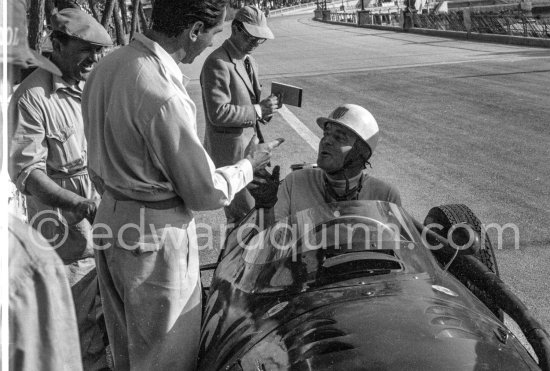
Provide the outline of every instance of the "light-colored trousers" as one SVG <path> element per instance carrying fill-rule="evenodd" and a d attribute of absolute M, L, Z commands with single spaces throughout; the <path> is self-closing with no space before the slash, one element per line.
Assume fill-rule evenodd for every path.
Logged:
<path fill-rule="evenodd" d="M 94 224 L 94 239 L 96 243 L 96 261 L 108 335 L 114 356 L 115 370 L 145 370 L 149 371 L 176 370 L 195 370 L 198 350 L 201 318 L 201 294 L 198 252 L 195 225 L 191 211 L 182 206 L 167 210 L 158 210 L 147 208 L 135 201 L 116 201 L 106 192 L 99 207 Z"/>

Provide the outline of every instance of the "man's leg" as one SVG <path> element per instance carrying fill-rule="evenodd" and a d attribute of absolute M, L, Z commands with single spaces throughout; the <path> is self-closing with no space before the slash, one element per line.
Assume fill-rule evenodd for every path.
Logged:
<path fill-rule="evenodd" d="M 198 259 L 189 259 L 186 240 L 183 246 L 177 247 L 171 242 L 165 242 L 158 251 L 131 251 L 118 247 L 112 248 L 112 257 L 110 267 L 116 286 L 120 286 L 123 293 L 123 303 L 127 337 L 129 365 L 131 370 L 194 370 L 198 350 L 201 318 L 200 287 L 197 274 L 192 274 L 191 270 L 195 269 L 187 266 L 193 264 L 198 271 Z M 169 232 L 171 241 L 186 239 L 180 235 L 184 230 L 172 228 Z M 112 306 L 105 303 L 106 310 Z M 119 361 L 119 354 L 116 354 L 115 360 Z M 118 319 L 118 324 L 122 325 L 123 321 Z"/>
<path fill-rule="evenodd" d="M 128 350 L 128 340 L 126 328 L 126 319 L 124 309 L 124 303 L 119 293 L 119 288 L 115 285 L 108 262 L 109 262 L 114 252 L 112 247 L 105 250 L 98 250 L 95 255 L 99 284 L 103 307 L 106 329 L 115 367 L 115 370 L 130 370 Z"/>
<path fill-rule="evenodd" d="M 65 269 L 69 280 L 74 301 L 80 341 L 83 365 L 84 371 L 95 371 L 108 369 L 106 354 L 106 345 L 104 341 L 104 328 L 101 302 L 97 278 L 97 273 L 94 258 L 87 258 L 65 265 Z"/>
<path fill-rule="evenodd" d="M 107 249 L 96 253 L 109 337 L 115 358 L 115 369 L 120 370 L 194 370 L 198 351 L 201 316 L 199 265 L 195 226 L 191 213 L 184 209 L 156 210 L 141 208 L 139 203 L 115 201 L 105 196 L 96 217 L 96 224 L 108 220 L 114 236 L 113 245 Z M 123 226 L 132 224 L 136 227 L 142 223 L 147 227 L 147 231 L 138 234 L 124 233 L 119 241 L 119 231 Z"/>
<path fill-rule="evenodd" d="M 109 197 L 104 197 L 98 208 L 96 215 L 94 226 L 94 242 L 95 256 L 99 286 L 102 302 L 106 329 L 113 358 L 115 370 L 130 370 L 128 350 L 128 341 L 124 303 L 124 295 L 123 286 L 119 281 L 116 270 L 113 271 L 112 262 L 115 257 L 115 239 L 108 232 L 120 227 L 116 223 L 116 201 Z M 113 234 L 116 238 L 116 229 Z M 109 237 L 100 237 L 104 234 Z"/>

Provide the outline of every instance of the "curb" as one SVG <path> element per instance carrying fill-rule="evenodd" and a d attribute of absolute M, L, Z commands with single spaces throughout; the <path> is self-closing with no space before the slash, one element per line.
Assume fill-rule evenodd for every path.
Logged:
<path fill-rule="evenodd" d="M 404 29 L 393 26 L 371 25 L 358 25 L 354 23 L 349 23 L 330 21 L 324 21 L 314 18 L 312 18 L 316 21 L 324 23 L 339 25 L 344 25 L 354 27 L 365 28 L 398 32 L 411 33 L 457 39 L 459 39 L 505 44 L 535 47 L 541 47 L 550 48 L 550 38 L 537 38 L 516 36 L 496 34 L 485 34 L 460 31 L 451 31 L 437 30 L 418 28 Z"/>

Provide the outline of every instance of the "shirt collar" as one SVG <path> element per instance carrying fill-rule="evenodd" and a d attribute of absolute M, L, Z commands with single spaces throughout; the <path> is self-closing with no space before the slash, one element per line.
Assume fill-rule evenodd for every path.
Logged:
<path fill-rule="evenodd" d="M 185 85 L 191 80 L 185 75 L 181 69 L 181 63 L 177 63 L 167 51 L 154 41 L 148 38 L 142 34 L 136 34 L 133 42 L 139 43 L 150 51 L 156 56 L 157 56 L 162 64 L 170 74 Z"/>
<path fill-rule="evenodd" d="M 227 51 L 228 49 L 232 58 L 236 60 L 248 58 L 250 54 L 246 54 L 240 51 L 236 46 L 231 38 L 226 39 Z"/>
<path fill-rule="evenodd" d="M 52 91 L 55 92 L 58 90 L 63 89 L 69 90 L 75 92 L 81 95 L 84 87 L 84 81 L 80 81 L 75 85 L 73 86 L 69 84 L 60 76 L 59 76 L 52 74 Z"/>
<path fill-rule="evenodd" d="M 180 64 L 179 62 L 178 67 L 180 70 L 182 80 L 181 78 L 181 80 L 184 86 L 187 86 L 191 79 L 185 75 L 184 70 L 184 66 L 181 62 Z"/>

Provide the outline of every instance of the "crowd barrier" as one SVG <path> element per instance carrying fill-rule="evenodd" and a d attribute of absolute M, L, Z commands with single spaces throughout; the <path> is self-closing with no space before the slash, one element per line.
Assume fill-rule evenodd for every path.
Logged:
<path fill-rule="evenodd" d="M 305 3 L 292 6 L 278 9 L 274 9 L 270 10 L 269 15 L 271 16 L 275 16 L 280 15 L 298 10 L 317 7 L 316 2 L 308 2 L 310 3 Z"/>
<path fill-rule="evenodd" d="M 397 31 L 426 34 L 447 37 L 471 39 L 483 41 L 535 46 L 550 47 L 550 17 L 536 16 L 530 16 L 523 14 L 498 14 L 474 13 L 467 9 L 452 12 L 436 14 L 423 14 L 408 12 L 398 8 L 389 8 L 387 9 L 379 9 L 375 12 L 369 10 L 350 12 L 334 11 L 318 9 L 314 11 L 314 19 L 330 23 L 338 23 L 355 26 L 379 29 L 389 29 Z"/>

